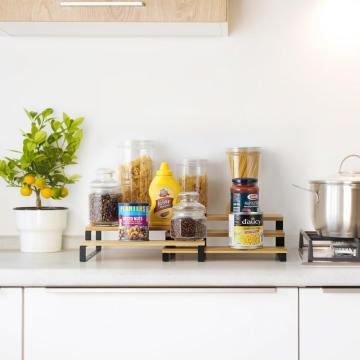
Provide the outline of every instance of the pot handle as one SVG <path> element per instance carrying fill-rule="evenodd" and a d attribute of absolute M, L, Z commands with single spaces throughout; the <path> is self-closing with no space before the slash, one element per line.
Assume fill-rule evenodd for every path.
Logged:
<path fill-rule="evenodd" d="M 350 158 L 351 158 L 355 157 L 360 159 L 360 155 L 356 154 L 351 154 L 347 156 L 341 161 L 338 172 L 341 175 L 360 175 L 360 171 L 347 172 L 342 170 L 342 168 L 345 162 Z"/>
<path fill-rule="evenodd" d="M 317 191 L 306 188 L 295 184 L 292 184 L 292 186 L 298 189 L 309 192 L 314 194 L 316 198 L 316 202 L 319 202 L 319 195 Z"/>

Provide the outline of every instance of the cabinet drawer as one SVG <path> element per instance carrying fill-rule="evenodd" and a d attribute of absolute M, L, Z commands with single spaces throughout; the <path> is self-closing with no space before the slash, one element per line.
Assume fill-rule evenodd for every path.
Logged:
<path fill-rule="evenodd" d="M 0 360 L 22 360 L 22 289 L 18 288 L 0 288 Z"/>
<path fill-rule="evenodd" d="M 19 22 L 23 21 L 28 22 L 108 22 L 226 22 L 227 16 L 227 0 L 148 0 L 140 1 L 130 0 L 130 2 L 137 3 L 143 3 L 143 6 L 120 6 L 125 1 L 88 1 L 82 0 L 78 1 L 54 0 L 0 0 L 0 21 Z M 108 6 L 109 2 L 112 6 Z"/>
<path fill-rule="evenodd" d="M 344 359 L 351 360 L 359 360 L 359 353 L 355 345 L 358 343 L 358 329 L 360 321 L 360 288 L 336 288 L 332 289 L 326 288 L 312 288 L 310 289 L 300 289 L 300 301 L 299 308 L 300 314 L 299 318 L 300 322 L 300 360 L 317 360 L 321 359 L 334 360 Z"/>
<path fill-rule="evenodd" d="M 213 360 L 222 358 L 231 360 L 246 359 L 259 360 L 264 358 L 264 348 L 267 360 L 297 360 L 297 289 L 43 289 L 25 289 L 25 360 L 71 360 L 85 359 L 90 360 L 104 358 L 108 360 L 123 359 L 130 360 L 147 359 L 166 360 L 170 357 L 174 360 L 192 359 L 196 356 L 209 360 Z"/>

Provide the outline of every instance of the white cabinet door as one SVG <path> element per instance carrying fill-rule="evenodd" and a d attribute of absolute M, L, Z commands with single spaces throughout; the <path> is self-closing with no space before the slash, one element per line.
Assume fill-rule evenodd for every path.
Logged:
<path fill-rule="evenodd" d="M 33 288 L 25 290 L 25 360 L 100 360 L 155 360 L 214 359 L 241 360 L 297 360 L 297 309 L 298 289 L 128 289 L 59 289 Z"/>
<path fill-rule="evenodd" d="M 300 289 L 300 360 L 318 360 L 322 359 L 331 360 L 337 360 L 341 359 L 352 360 L 358 360 L 360 356 L 358 347 L 359 337 L 360 315 L 360 289 L 354 288 L 339 288 L 331 289 L 314 288 L 310 289 Z"/>
<path fill-rule="evenodd" d="M 0 360 L 22 360 L 22 289 L 18 288 L 0 288 Z"/>

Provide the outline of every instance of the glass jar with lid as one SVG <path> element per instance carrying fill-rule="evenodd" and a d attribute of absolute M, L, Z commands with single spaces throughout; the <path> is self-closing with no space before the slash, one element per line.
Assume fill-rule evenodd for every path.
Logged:
<path fill-rule="evenodd" d="M 199 198 L 199 194 L 196 192 L 183 192 L 179 194 L 179 203 L 173 207 L 173 216 L 172 216 L 170 233 L 172 238 L 181 240 L 191 240 L 202 239 L 206 237 L 207 231 L 206 208 L 198 202 Z"/>
<path fill-rule="evenodd" d="M 114 172 L 113 170 L 105 168 L 99 168 L 96 173 L 96 179 L 91 182 L 91 190 L 89 196 L 89 216 L 91 225 L 104 226 L 102 225 L 115 226 L 118 224 L 118 203 L 122 201 L 119 183 L 113 178 Z"/>
<path fill-rule="evenodd" d="M 178 181 L 181 187 L 181 191 L 186 192 L 197 192 L 199 195 L 199 202 L 207 208 L 208 202 L 208 187 L 207 164 L 207 159 L 184 159 L 181 163 L 177 164 L 176 170 L 177 176 Z"/>
<path fill-rule="evenodd" d="M 132 140 L 124 142 L 121 146 L 121 163 L 119 169 L 119 175 L 121 187 L 121 191 L 123 195 L 123 202 L 129 202 L 148 203 L 150 202 L 149 195 L 149 189 L 153 176 L 154 152 L 154 142 L 147 140 Z"/>

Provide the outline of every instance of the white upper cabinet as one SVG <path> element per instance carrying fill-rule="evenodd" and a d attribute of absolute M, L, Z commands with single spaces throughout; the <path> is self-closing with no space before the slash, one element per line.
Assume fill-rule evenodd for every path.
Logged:
<path fill-rule="evenodd" d="M 0 288 L 0 360 L 22 360 L 22 289 L 16 288 Z"/>
<path fill-rule="evenodd" d="M 359 338 L 360 310 L 360 288 L 337 288 L 331 289 L 313 288 L 311 289 L 300 289 L 300 304 L 299 308 L 300 318 L 300 360 L 318 360 L 322 359 L 331 360 L 359 360 L 359 354 L 358 348 Z"/>
<path fill-rule="evenodd" d="M 167 35 L 171 34 L 188 35 L 194 34 L 207 35 L 221 35 L 227 33 L 227 23 L 228 15 L 227 0 L 151 0 L 137 1 L 133 0 L 127 1 L 99 1 L 43 0 L 0 0 L 0 29 L 11 35 L 78 35 L 82 33 L 86 35 L 98 34 L 103 35 Z"/>
<path fill-rule="evenodd" d="M 298 289 L 88 289 L 59 289 L 31 288 L 25 290 L 25 311 L 24 347 L 26 360 L 97 360 L 101 359 L 112 360 L 124 359 L 129 360 L 169 360 L 199 359 L 214 360 L 222 359 L 233 360 L 245 359 L 258 360 L 297 360 L 298 338 L 297 309 Z"/>

